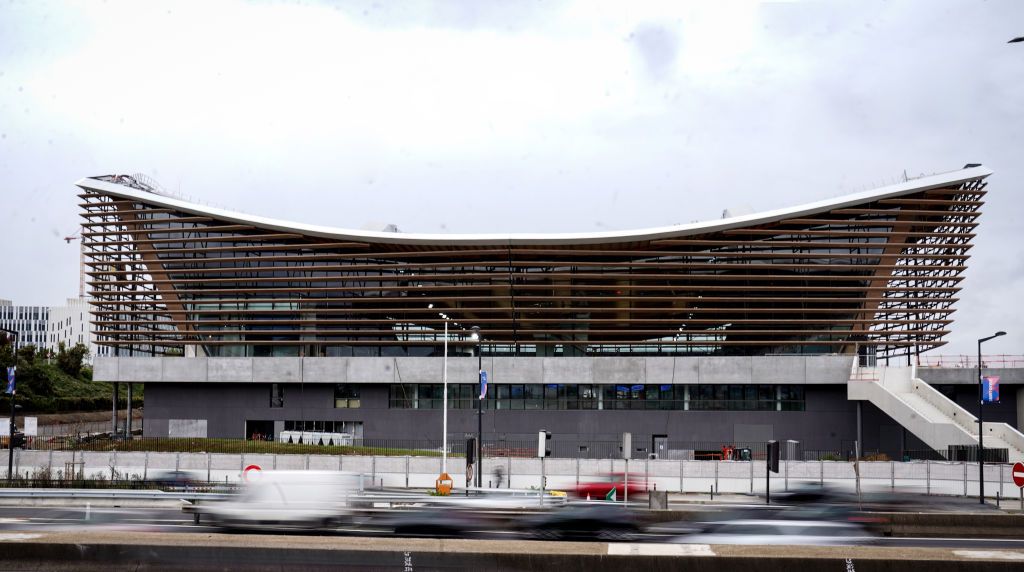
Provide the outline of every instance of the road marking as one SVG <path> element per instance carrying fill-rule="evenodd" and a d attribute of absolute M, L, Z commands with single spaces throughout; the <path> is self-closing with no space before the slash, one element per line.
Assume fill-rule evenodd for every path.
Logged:
<path fill-rule="evenodd" d="M 954 554 L 961 557 L 970 558 L 1004 560 L 1020 560 L 1024 561 L 1024 552 L 1015 552 L 995 550 L 988 551 L 980 550 L 955 550 Z"/>
<path fill-rule="evenodd" d="M 8 533 L 0 533 L 0 542 L 7 541 L 20 541 L 39 538 L 43 535 L 39 534 L 9 533 Z"/>
<path fill-rule="evenodd" d="M 654 556 L 715 556 L 709 545 L 703 544 L 644 544 L 622 543 L 610 543 L 608 547 L 608 555 Z"/>

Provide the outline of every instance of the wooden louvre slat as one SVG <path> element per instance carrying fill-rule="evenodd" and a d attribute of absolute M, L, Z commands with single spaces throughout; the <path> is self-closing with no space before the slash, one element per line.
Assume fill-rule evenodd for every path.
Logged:
<path fill-rule="evenodd" d="M 958 187 L 940 188 L 748 227 L 657 239 L 612 241 L 602 244 L 409 244 L 336 240 L 223 220 L 198 207 L 191 213 L 87 190 L 83 195 L 83 234 L 95 331 L 101 345 L 149 350 L 195 345 L 211 348 L 235 345 L 322 346 L 437 346 L 436 330 L 446 322 L 436 314 L 443 311 L 459 323 L 481 325 L 490 344 L 581 345 L 600 355 L 620 347 L 756 348 L 827 346 L 849 353 L 856 343 L 875 344 L 884 356 L 940 346 L 947 333 L 984 197 L 984 182 L 970 181 Z M 699 339 L 663 339 L 688 335 Z"/>

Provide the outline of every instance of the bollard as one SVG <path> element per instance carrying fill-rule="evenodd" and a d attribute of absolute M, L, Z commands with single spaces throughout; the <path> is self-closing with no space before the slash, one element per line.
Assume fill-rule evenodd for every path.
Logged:
<path fill-rule="evenodd" d="M 714 499 L 714 489 L 713 485 L 709 487 L 710 493 L 710 498 L 712 502 Z"/>

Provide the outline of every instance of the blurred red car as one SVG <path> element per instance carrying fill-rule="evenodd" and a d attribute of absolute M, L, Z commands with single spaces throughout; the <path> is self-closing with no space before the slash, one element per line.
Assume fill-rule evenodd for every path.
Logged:
<path fill-rule="evenodd" d="M 625 496 L 627 485 L 625 473 L 608 473 L 578 484 L 575 489 L 575 494 L 581 498 L 589 497 L 593 500 L 604 500 L 613 489 L 615 490 L 615 500 L 621 501 Z M 630 495 L 647 492 L 646 476 L 640 473 L 635 474 L 631 473 L 628 476 L 628 491 Z"/>

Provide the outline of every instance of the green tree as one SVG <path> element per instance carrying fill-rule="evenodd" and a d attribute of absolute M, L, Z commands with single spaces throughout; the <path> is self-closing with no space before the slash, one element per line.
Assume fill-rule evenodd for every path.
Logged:
<path fill-rule="evenodd" d="M 24 364 L 34 364 L 39 353 L 35 345 L 29 344 L 18 349 L 17 353 L 19 365 Z"/>
<path fill-rule="evenodd" d="M 88 354 L 88 348 L 83 344 L 79 343 L 70 349 L 67 349 L 62 342 L 59 346 L 57 357 L 57 364 L 61 371 L 73 377 L 78 377 L 82 370 L 84 359 Z"/>

